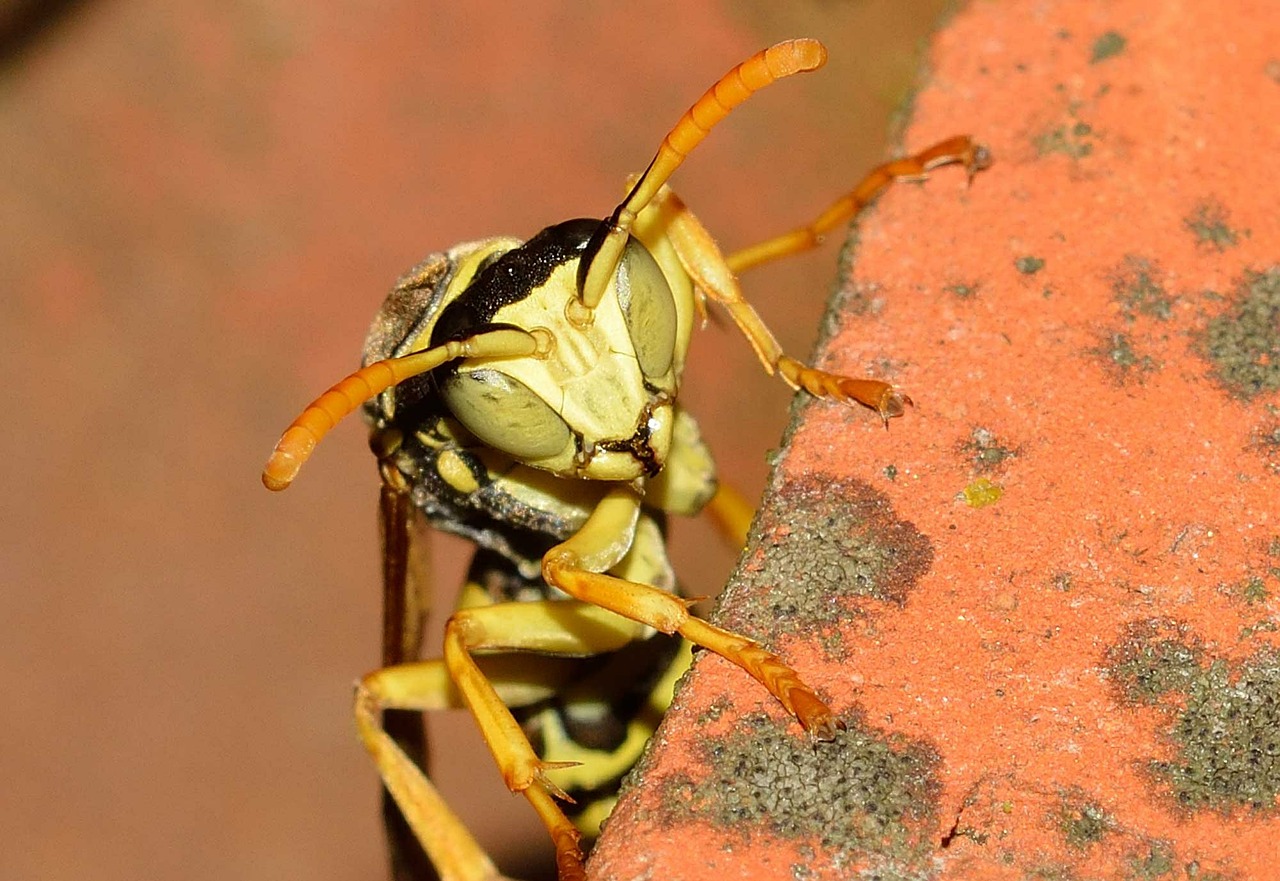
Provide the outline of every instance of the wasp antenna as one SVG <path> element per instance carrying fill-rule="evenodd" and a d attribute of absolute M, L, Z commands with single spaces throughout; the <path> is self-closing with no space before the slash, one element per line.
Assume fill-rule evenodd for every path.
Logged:
<path fill-rule="evenodd" d="M 272 491 L 284 490 L 290 485 L 319 442 L 336 424 L 363 404 L 389 388 L 415 376 L 428 372 L 449 361 L 465 357 L 502 357 L 534 354 L 538 348 L 536 336 L 522 330 L 504 328 L 399 357 L 378 361 L 361 368 L 340 381 L 306 407 L 284 432 L 262 471 L 262 483 Z"/>
<path fill-rule="evenodd" d="M 656 155 L 628 195 L 594 235 L 580 264 L 578 283 L 582 305 L 591 311 L 598 305 L 616 269 L 636 215 L 650 202 L 684 160 L 715 126 L 754 93 L 777 80 L 799 73 L 815 70 L 825 63 L 828 54 L 822 43 L 815 39 L 804 38 L 781 42 L 757 53 L 725 74 L 692 105 L 665 137 Z"/>

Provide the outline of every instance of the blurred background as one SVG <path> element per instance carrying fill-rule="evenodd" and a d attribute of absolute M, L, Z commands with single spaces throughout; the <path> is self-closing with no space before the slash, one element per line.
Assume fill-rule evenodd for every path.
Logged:
<path fill-rule="evenodd" d="M 528 236 L 554 221 L 607 214 L 683 110 L 728 67 L 783 37 L 818 36 L 832 52 L 827 69 L 767 89 L 712 135 L 675 177 L 674 186 L 728 251 L 806 221 L 886 154 L 892 113 L 902 108 L 945 0 L 574 3 L 88 1 L 0 4 L 0 361 L 4 374 L 0 645 L 0 879 L 371 879 L 385 874 L 375 776 L 352 732 L 350 685 L 378 660 L 377 478 L 357 420 L 339 427 L 286 495 L 267 494 L 257 475 L 278 434 L 307 401 L 357 364 L 367 324 L 396 276 L 430 251 L 494 233 Z M 682 399 L 699 418 L 726 477 L 757 498 L 791 398 L 783 383 L 765 378 L 739 335 L 714 325 L 696 338 Z M 440 784 L 509 873 L 541 874 L 550 851 L 523 801 L 507 794 L 468 717 L 452 713 L 431 723 Z M 837 242 L 817 253 L 752 273 L 745 289 L 793 355 L 808 355 L 835 272 Z M 677 524 L 673 540 L 678 570 L 693 593 L 714 594 L 734 563 L 700 524 Z M 438 538 L 435 569 L 444 595 L 458 583 L 467 549 Z"/>

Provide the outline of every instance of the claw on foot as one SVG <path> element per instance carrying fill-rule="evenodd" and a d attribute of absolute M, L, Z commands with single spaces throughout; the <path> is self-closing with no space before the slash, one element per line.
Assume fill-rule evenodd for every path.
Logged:
<path fill-rule="evenodd" d="M 897 391 L 891 387 L 887 387 L 876 406 L 877 411 L 882 419 L 884 425 L 887 430 L 890 419 L 900 417 L 904 414 L 906 406 L 914 406 L 913 401 L 910 397 Z"/>
<path fill-rule="evenodd" d="M 579 766 L 583 763 L 570 761 L 564 762 L 544 762 L 540 762 L 534 774 L 534 781 L 553 797 L 570 804 L 576 803 L 574 799 L 548 777 L 546 772 L 561 769 Z"/>
<path fill-rule="evenodd" d="M 788 696 L 790 700 L 794 714 L 806 731 L 817 740 L 824 741 L 834 740 L 838 729 L 844 725 L 836 719 L 828 706 L 810 691 L 797 689 Z"/>

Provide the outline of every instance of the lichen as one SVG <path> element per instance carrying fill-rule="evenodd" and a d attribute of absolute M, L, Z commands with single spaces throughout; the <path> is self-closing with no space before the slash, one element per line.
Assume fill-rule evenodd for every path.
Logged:
<path fill-rule="evenodd" d="M 1203 348 L 1212 365 L 1212 373 L 1216 380 L 1235 396 L 1247 401 L 1257 396 L 1280 390 L 1280 267 L 1274 267 L 1264 272 L 1248 272 L 1233 292 L 1228 310 L 1209 322 L 1203 337 Z"/>
<path fill-rule="evenodd" d="M 694 818 L 746 836 L 756 831 L 818 845 L 833 861 L 845 857 L 893 866 L 899 877 L 921 878 L 934 845 L 932 840 L 940 788 L 936 774 L 939 758 L 932 746 L 869 727 L 861 717 L 846 718 L 846 725 L 831 742 L 813 743 L 760 713 L 747 717 L 727 736 L 703 741 L 700 750 L 708 774 L 697 782 L 682 774 L 670 780 L 664 797 L 669 823 Z"/>
<path fill-rule="evenodd" d="M 1240 237 L 1239 233 L 1229 225 L 1227 211 L 1222 204 L 1211 198 L 1197 204 L 1190 215 L 1184 218 L 1184 225 L 1195 237 L 1199 244 L 1221 251 L 1237 245 Z"/>
<path fill-rule="evenodd" d="M 717 623 L 767 642 L 798 632 L 836 634 L 841 624 L 860 612 L 854 606 L 862 599 L 900 604 L 933 562 L 931 542 L 911 523 L 898 518 L 886 496 L 860 480 L 835 480 L 815 474 L 782 483 L 770 497 L 759 518 L 762 556 L 741 566 L 723 597 Z M 741 592 L 753 596 L 751 604 L 731 601 Z"/>
<path fill-rule="evenodd" d="M 1210 809 L 1225 812 L 1241 809 L 1275 812 L 1280 794 L 1280 655 L 1267 648 L 1240 662 L 1205 658 L 1204 650 L 1186 626 L 1167 619 L 1150 619 L 1132 623 L 1108 653 L 1106 670 L 1126 700 L 1161 707 L 1171 721 L 1162 731 L 1174 749 L 1171 757 L 1148 760 L 1147 765 L 1157 785 L 1185 810 Z"/>
<path fill-rule="evenodd" d="M 1113 30 L 1103 33 L 1093 44 L 1090 57 L 1090 63 L 1096 64 L 1120 54 L 1126 49 L 1127 41 L 1123 35 Z"/>

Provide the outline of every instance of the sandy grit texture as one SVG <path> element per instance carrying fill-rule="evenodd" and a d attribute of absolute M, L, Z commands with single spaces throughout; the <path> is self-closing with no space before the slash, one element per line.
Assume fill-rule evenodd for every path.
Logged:
<path fill-rule="evenodd" d="M 1280 149 L 1280 17 L 1269 3 L 1027 2 L 972 3 L 938 33 L 904 144 L 910 150 L 962 131 L 988 144 L 997 162 L 968 188 L 956 170 L 940 169 L 926 185 L 896 187 L 867 215 L 851 242 L 819 361 L 827 369 L 891 377 L 917 404 L 886 433 L 873 416 L 824 402 L 804 404 L 718 621 L 759 637 L 790 659 L 843 717 L 848 729 L 833 743 L 811 745 L 757 684 L 717 656 L 702 656 L 633 788 L 613 817 L 590 865 L 593 879 L 1171 879 L 1239 881 L 1280 877 L 1280 651 L 1280 225 L 1271 157 Z"/>

